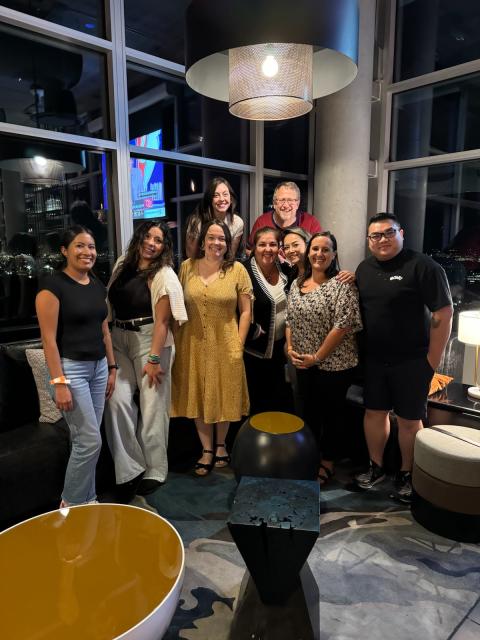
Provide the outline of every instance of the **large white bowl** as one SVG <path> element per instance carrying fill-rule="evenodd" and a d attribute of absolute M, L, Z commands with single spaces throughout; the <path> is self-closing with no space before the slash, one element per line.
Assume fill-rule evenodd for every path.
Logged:
<path fill-rule="evenodd" d="M 158 514 L 134 506 L 111 504 L 93 504 L 66 508 L 38 516 L 16 525 L 0 533 L 0 601 L 2 605 L 0 637 L 25 640 L 37 637 L 48 640 L 159 640 L 167 630 L 177 606 L 184 576 L 185 555 L 181 539 L 174 527 Z"/>

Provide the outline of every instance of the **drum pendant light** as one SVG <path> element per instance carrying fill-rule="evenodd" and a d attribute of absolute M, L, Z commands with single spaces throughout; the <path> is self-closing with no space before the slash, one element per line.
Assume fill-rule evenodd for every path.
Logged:
<path fill-rule="evenodd" d="M 254 120 L 274 120 L 297 117 L 310 111 L 313 105 L 312 88 L 313 83 L 312 74 L 313 50 L 312 45 L 277 43 L 235 48 L 229 51 L 229 109 L 232 114 L 242 118 Z"/>
<path fill-rule="evenodd" d="M 220 13 L 218 3 L 213 0 L 193 0 L 186 11 L 186 81 L 194 90 L 208 97 L 229 102 L 229 110 L 234 116 L 254 120 L 279 120 L 300 116 L 311 110 L 314 99 L 333 93 L 348 85 L 357 75 L 358 41 L 358 0 L 276 0 L 223 0 Z"/>

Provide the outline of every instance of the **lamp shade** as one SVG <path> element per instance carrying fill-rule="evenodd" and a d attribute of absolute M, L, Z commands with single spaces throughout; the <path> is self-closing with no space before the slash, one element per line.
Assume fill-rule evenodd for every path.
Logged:
<path fill-rule="evenodd" d="M 81 151 L 77 149 L 68 147 L 59 147 L 39 142 L 28 142 L 20 140 L 10 140 L 2 143 L 0 151 L 0 168 L 20 173 L 20 180 L 25 183 L 41 185 L 52 185 L 61 182 L 65 179 L 65 174 L 83 172 L 85 168 L 82 163 Z"/>
<path fill-rule="evenodd" d="M 471 310 L 469 311 L 464 311 L 459 313 L 458 332 L 458 340 L 461 342 L 472 345 L 480 345 L 480 310 Z"/>
<path fill-rule="evenodd" d="M 186 81 L 195 91 L 211 98 L 229 102 L 230 113 L 240 117 L 255 120 L 279 120 L 298 116 L 308 112 L 313 107 L 313 100 L 340 90 L 351 82 L 357 74 L 358 44 L 358 0 L 299 0 L 293 4 L 290 0 L 225 0 L 220 17 L 218 3 L 213 0 L 193 0 L 187 9 L 185 42 L 186 60 Z"/>
<path fill-rule="evenodd" d="M 309 45 L 281 43 L 272 43 L 231 49 L 229 53 L 229 110 L 233 115 L 247 119 L 258 120 L 270 120 L 285 119 L 300 116 L 310 111 L 313 105 L 312 88 L 312 75 L 313 47 Z"/>

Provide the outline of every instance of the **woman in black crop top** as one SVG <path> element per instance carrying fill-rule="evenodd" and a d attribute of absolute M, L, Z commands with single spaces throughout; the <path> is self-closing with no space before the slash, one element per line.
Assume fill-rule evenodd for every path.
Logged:
<path fill-rule="evenodd" d="M 60 249 L 66 261 L 66 265 L 62 271 L 45 279 L 36 298 L 36 306 L 52 393 L 57 406 L 62 412 L 70 430 L 71 450 L 62 494 L 61 507 L 96 501 L 95 470 L 101 447 L 100 427 L 106 398 L 110 398 L 115 386 L 116 368 L 107 320 L 106 293 L 105 287 L 90 273 L 96 259 L 95 242 L 89 230 L 80 226 L 75 226 L 65 232 Z"/>
<path fill-rule="evenodd" d="M 172 320 L 182 323 L 187 320 L 182 288 L 172 267 L 172 241 L 169 229 L 164 222 L 149 220 L 137 227 L 124 256 L 120 257 L 114 268 L 108 289 L 108 300 L 113 320 L 112 339 L 115 356 L 119 365 L 115 395 L 107 405 L 105 416 L 106 435 L 114 460 L 117 485 L 125 485 L 131 495 L 135 492 L 144 495 L 151 493 L 165 482 L 168 470 L 167 455 L 170 409 L 171 369 L 174 357 L 174 343 L 170 325 Z M 140 416 L 134 395 L 138 388 Z"/>

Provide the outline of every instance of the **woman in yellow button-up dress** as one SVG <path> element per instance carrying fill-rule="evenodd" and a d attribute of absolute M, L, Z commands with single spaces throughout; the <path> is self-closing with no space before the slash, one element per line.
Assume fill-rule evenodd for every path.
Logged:
<path fill-rule="evenodd" d="M 172 391 L 172 416 L 183 416 L 194 419 L 203 450 L 202 455 L 194 468 L 197 475 L 208 475 L 214 464 L 218 467 L 226 466 L 230 460 L 225 449 L 225 440 L 230 422 L 238 420 L 250 410 L 243 358 L 243 349 L 251 318 L 251 306 L 252 284 L 244 266 L 231 259 L 231 237 L 228 227 L 218 219 L 205 224 L 201 231 L 197 257 L 186 260 L 181 266 L 179 278 L 182 283 L 189 322 L 180 327 L 176 335 L 176 357 L 173 370 Z"/>

